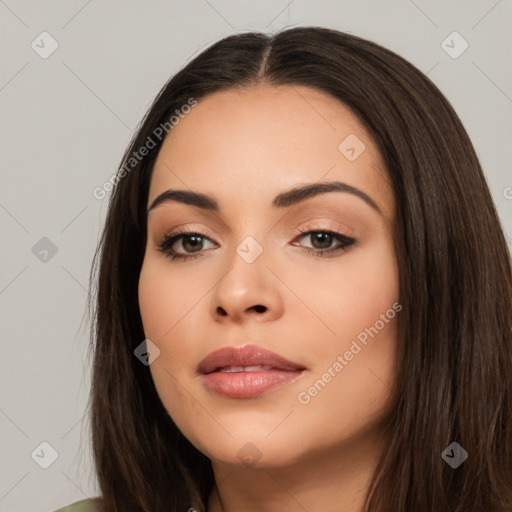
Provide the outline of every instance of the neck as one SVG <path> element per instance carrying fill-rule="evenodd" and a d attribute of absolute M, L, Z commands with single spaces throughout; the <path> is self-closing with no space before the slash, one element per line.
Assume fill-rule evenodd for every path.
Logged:
<path fill-rule="evenodd" d="M 213 460 L 212 465 L 215 477 L 215 486 L 210 496 L 207 512 L 273 512 L 277 510 L 319 512 L 327 510 L 345 512 L 363 512 L 366 495 L 382 449 L 382 443 L 368 440 L 363 444 L 352 444 L 336 451 L 331 448 L 311 454 L 286 466 L 246 467 L 233 466 Z"/>

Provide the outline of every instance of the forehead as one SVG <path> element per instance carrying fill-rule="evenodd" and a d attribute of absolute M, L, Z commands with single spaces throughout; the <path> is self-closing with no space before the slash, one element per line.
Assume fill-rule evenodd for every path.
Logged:
<path fill-rule="evenodd" d="M 248 88 L 216 92 L 201 99 L 187 114 L 183 114 L 164 141 L 155 164 L 151 183 L 148 205 L 160 193 L 171 188 L 186 188 L 216 196 L 222 209 L 223 203 L 236 197 L 248 201 L 273 197 L 281 191 L 297 184 L 339 180 L 364 190 L 390 215 L 392 208 L 392 194 L 387 182 L 387 176 L 378 150 L 366 128 L 348 106 L 322 91 L 303 86 L 281 86 L 259 85 Z"/>

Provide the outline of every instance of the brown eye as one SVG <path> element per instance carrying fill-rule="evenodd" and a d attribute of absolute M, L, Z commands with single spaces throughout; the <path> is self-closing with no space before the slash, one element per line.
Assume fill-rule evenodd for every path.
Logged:
<path fill-rule="evenodd" d="M 198 235 L 187 235 L 180 237 L 182 240 L 182 246 L 186 251 L 195 252 L 202 248 L 202 237 Z"/>
<path fill-rule="evenodd" d="M 345 250 L 356 243 L 356 240 L 343 234 L 331 230 L 321 229 L 315 230 L 299 230 L 304 234 L 297 238 L 302 239 L 310 240 L 311 247 L 303 246 L 305 249 L 316 250 L 316 256 L 326 256 L 341 251 Z M 337 246 L 331 247 L 334 242 L 337 242 Z"/>
<path fill-rule="evenodd" d="M 158 245 L 158 249 L 172 259 L 184 259 L 194 258 L 202 255 L 205 241 L 213 243 L 209 238 L 202 234 L 197 232 L 182 231 L 178 233 L 172 233 L 166 236 L 162 242 Z"/>
<path fill-rule="evenodd" d="M 331 245 L 334 240 L 334 238 L 331 234 L 319 232 L 320 233 L 313 233 L 310 235 L 313 247 L 317 249 L 328 249 Z"/>
<path fill-rule="evenodd" d="M 158 245 L 158 249 L 172 260 L 179 259 L 183 260 L 192 259 L 204 255 L 204 242 L 209 242 L 217 246 L 210 238 L 198 232 L 184 230 L 177 233 L 172 233 L 166 236 L 162 242 Z M 309 252 L 313 252 L 317 256 L 326 257 L 345 250 L 356 243 L 355 239 L 338 232 L 326 229 L 319 229 L 315 230 L 299 230 L 303 234 L 296 239 L 309 239 L 311 246 L 301 246 Z M 332 245 L 337 242 L 333 248 Z"/>

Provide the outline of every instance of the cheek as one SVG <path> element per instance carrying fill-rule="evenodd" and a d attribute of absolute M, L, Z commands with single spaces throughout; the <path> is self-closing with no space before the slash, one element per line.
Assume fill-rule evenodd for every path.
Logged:
<path fill-rule="evenodd" d="M 163 259 L 152 256 L 145 259 L 140 274 L 138 291 L 140 311 L 145 333 L 148 338 L 163 341 L 174 338 L 184 324 L 190 324 L 192 317 L 196 314 L 197 306 L 201 299 L 209 289 L 208 280 L 204 277 L 187 276 L 185 272 L 174 269 L 171 263 Z"/>
<path fill-rule="evenodd" d="M 304 330 L 311 330 L 308 335 L 323 339 L 322 347 L 318 349 L 325 354 L 331 354 L 336 350 L 342 350 L 353 339 L 377 322 L 379 331 L 382 327 L 381 315 L 389 311 L 386 320 L 392 320 L 397 314 L 392 305 L 399 301 L 399 278 L 397 262 L 391 241 L 383 237 L 369 247 L 356 251 L 348 252 L 337 261 L 321 263 L 315 268 L 315 272 L 304 274 L 300 268 L 291 270 L 286 278 L 291 287 L 308 309 L 307 314 L 302 321 Z M 391 331 L 391 322 L 386 322 L 386 328 L 382 331 Z"/>
<path fill-rule="evenodd" d="M 198 403 L 188 391 L 185 375 L 190 370 L 183 361 L 194 361 L 198 358 L 194 353 L 194 346 L 187 337 L 191 335 L 188 322 L 192 319 L 188 316 L 186 321 L 182 321 L 186 315 L 194 315 L 192 307 L 198 300 L 195 293 L 185 287 L 179 288 L 179 279 L 172 273 L 166 270 L 160 262 L 150 259 L 144 261 L 139 280 L 139 305 L 145 336 L 158 346 L 160 354 L 151 364 L 149 368 L 158 394 L 167 411 L 180 430 L 187 433 L 194 430 L 190 423 L 192 418 L 200 417 L 203 412 Z M 182 290 L 179 294 L 176 290 Z"/>
<path fill-rule="evenodd" d="M 370 328 L 398 301 L 398 271 L 391 243 L 381 241 L 373 248 L 346 254 L 340 262 L 320 262 L 305 273 L 303 259 L 296 265 L 292 263 L 282 270 L 283 279 L 300 300 L 283 290 L 283 298 L 301 336 L 302 345 L 297 349 L 309 354 L 315 366 L 310 379 L 306 380 L 288 396 L 286 404 L 296 409 L 296 424 L 302 428 L 283 429 L 289 441 L 303 446 L 305 432 L 317 432 L 319 423 L 324 425 L 324 441 L 316 439 L 315 443 L 331 443 L 336 439 L 352 435 L 378 419 L 388 395 L 394 373 L 395 335 L 396 314 L 375 336 L 367 335 L 367 342 L 342 370 L 324 386 L 320 383 L 314 389 L 306 406 L 298 400 L 298 392 L 307 392 L 350 347 L 353 340 Z M 219 427 L 205 416 L 205 411 L 194 397 L 197 384 L 189 378 L 194 369 L 183 363 L 198 360 L 198 332 L 190 327 L 206 323 L 204 305 L 201 301 L 218 279 L 206 264 L 198 273 L 178 271 L 171 264 L 154 257 L 144 261 L 139 280 L 139 304 L 146 337 L 158 345 L 162 353 L 149 367 L 160 399 L 180 430 L 204 453 L 214 430 Z M 243 424 L 242 419 L 236 417 L 236 423 L 242 422 L 242 430 L 254 424 L 257 431 L 258 420 Z M 224 440 L 225 433 L 220 429 L 214 434 Z M 279 422 L 281 412 L 270 422 Z M 234 423 L 230 428 L 237 432 L 237 427 Z M 206 420 L 197 422 L 198 417 Z"/>
<path fill-rule="evenodd" d="M 201 405 L 201 401 L 195 398 L 194 388 L 183 375 L 179 366 L 172 367 L 172 361 L 176 361 L 176 357 L 169 358 L 167 353 L 162 352 L 160 357 L 153 362 L 150 366 L 151 375 L 161 402 L 169 415 L 178 428 L 192 444 L 206 455 L 208 450 L 208 439 L 212 434 L 212 429 L 216 426 L 215 422 L 211 422 L 209 417 L 205 415 L 205 408 Z M 216 432 L 218 436 L 224 432 Z"/>
<path fill-rule="evenodd" d="M 197 360 L 197 348 L 193 342 L 195 330 L 191 329 L 192 325 L 201 325 L 200 310 L 200 301 L 209 287 L 191 286 L 191 278 L 185 280 L 184 273 L 170 270 L 167 262 L 154 258 L 150 258 L 145 261 L 141 270 L 139 281 L 139 305 L 145 336 L 158 346 L 160 354 L 157 360 L 151 364 L 151 370 L 156 372 L 159 368 L 163 378 L 170 381 L 168 385 L 173 382 L 169 375 L 165 375 L 167 371 L 178 378 L 182 374 L 190 369 L 184 363 Z M 173 387 L 179 385 L 175 383 Z"/>
<path fill-rule="evenodd" d="M 391 240 L 380 240 L 372 250 L 348 252 L 342 264 L 333 271 L 315 275 L 315 289 L 310 278 L 303 286 L 302 293 L 311 310 L 315 311 L 324 325 L 317 324 L 317 337 L 323 342 L 316 344 L 315 353 L 318 362 L 311 377 L 301 388 L 303 400 L 298 401 L 312 418 L 328 415 L 338 426 L 345 425 L 340 431 L 348 432 L 356 425 L 365 423 L 365 418 L 378 418 L 388 397 L 395 373 L 396 351 L 396 330 L 397 318 L 401 309 L 399 302 L 399 272 Z M 340 366 L 338 356 L 344 357 L 343 369 L 339 371 Z M 324 333 L 320 338 L 318 332 Z"/>
<path fill-rule="evenodd" d="M 165 389 L 174 389 L 180 386 L 173 379 L 179 379 L 179 374 L 184 368 L 183 362 L 193 359 L 191 352 L 193 347 L 186 335 L 190 336 L 190 329 L 187 329 L 188 323 L 195 313 L 189 304 L 197 302 L 190 289 L 179 287 L 179 282 L 173 277 L 172 273 L 166 271 L 160 263 L 153 260 L 146 260 L 141 270 L 139 281 L 139 305 L 145 336 L 160 348 L 160 354 L 150 366 L 158 390 L 160 384 L 164 385 Z M 184 290 L 178 294 L 177 290 Z"/>
<path fill-rule="evenodd" d="M 140 311 L 146 337 L 153 340 L 161 337 L 165 331 L 172 327 L 172 321 L 175 314 L 177 302 L 175 295 L 175 287 L 167 286 L 165 275 L 159 274 L 155 271 L 153 271 L 151 266 L 144 262 L 139 279 L 139 303 Z"/>

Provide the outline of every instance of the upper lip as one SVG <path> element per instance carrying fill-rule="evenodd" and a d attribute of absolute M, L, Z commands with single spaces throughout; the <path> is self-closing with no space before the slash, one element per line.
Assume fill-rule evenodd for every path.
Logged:
<path fill-rule="evenodd" d="M 250 366 L 263 365 L 282 370 L 291 371 L 303 370 L 306 368 L 301 365 L 291 361 L 271 351 L 255 345 L 247 345 L 241 348 L 231 347 L 224 347 L 208 354 L 198 365 L 198 373 L 207 374 L 224 367 L 241 366 Z"/>

